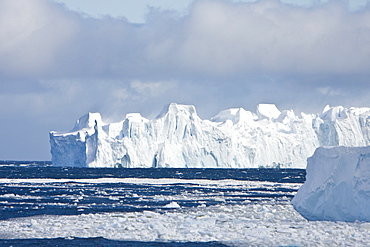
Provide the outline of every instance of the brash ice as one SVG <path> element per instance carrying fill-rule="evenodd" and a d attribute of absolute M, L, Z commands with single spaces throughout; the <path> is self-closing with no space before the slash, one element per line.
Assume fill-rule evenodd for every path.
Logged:
<path fill-rule="evenodd" d="M 183 105 L 172 103 L 165 107 L 163 111 L 154 120 L 149 120 L 136 113 L 127 114 L 123 121 L 107 124 L 103 122 L 100 113 L 89 113 L 78 120 L 72 130 L 67 132 L 50 132 L 50 141 L 53 166 L 101 167 L 166 167 L 189 168 L 247 168 L 270 167 L 283 167 L 306 168 L 306 159 L 312 155 L 318 146 L 364 146 L 370 144 L 370 108 L 362 108 L 326 107 L 321 114 L 302 114 L 297 115 L 291 110 L 279 111 L 274 104 L 258 104 L 256 114 L 240 108 L 235 108 L 222 111 L 216 116 L 208 120 L 203 120 L 198 117 L 195 107 L 190 105 Z"/>

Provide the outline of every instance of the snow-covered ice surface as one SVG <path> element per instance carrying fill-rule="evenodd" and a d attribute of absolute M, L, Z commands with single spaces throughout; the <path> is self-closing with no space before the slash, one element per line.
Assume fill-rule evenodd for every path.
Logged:
<path fill-rule="evenodd" d="M 370 108 L 360 108 L 326 107 L 321 114 L 296 114 L 291 110 L 279 111 L 275 105 L 269 104 L 261 104 L 257 106 L 256 114 L 240 108 L 235 108 L 222 111 L 210 120 L 201 120 L 197 114 L 194 106 L 173 103 L 164 108 L 156 119 L 148 120 L 137 113 L 127 114 L 125 119 L 116 123 L 105 124 L 99 113 L 90 113 L 80 118 L 70 132 L 50 132 L 50 140 L 53 165 L 58 166 L 93 167 L 160 167 L 195 168 L 246 168 L 269 167 L 287 167 L 306 168 L 306 159 L 312 155 L 318 146 L 364 146 L 370 144 Z"/>
<path fill-rule="evenodd" d="M 308 159 L 307 172 L 307 179 L 305 183 L 299 190 L 292 202 L 295 208 L 305 217 L 310 220 L 358 221 L 370 221 L 370 146 L 366 147 L 321 147 L 316 150 L 314 155 Z"/>
<path fill-rule="evenodd" d="M 187 209 L 175 209 L 164 213 L 150 211 L 127 213 L 86 214 L 69 216 L 45 216 L 22 218 L 14 220 L 0 221 L 0 226 L 3 230 L 0 234 L 0 238 L 67 238 L 72 236 L 88 238 L 93 237 L 103 237 L 108 239 L 132 241 L 155 241 L 164 242 L 171 241 L 204 242 L 214 241 L 221 242 L 230 246 L 368 246 L 370 242 L 369 236 L 370 230 L 370 224 L 366 223 L 322 222 L 323 221 L 311 222 L 307 221 L 298 214 L 288 202 L 282 203 L 267 202 L 267 203 L 226 206 L 222 205 Z"/>
<path fill-rule="evenodd" d="M 0 238 L 3 242 L 7 239 L 19 239 L 84 238 L 85 246 L 96 237 L 124 242 L 134 241 L 132 246 L 140 246 L 144 242 L 166 243 L 181 242 L 190 244 L 196 242 L 207 242 L 222 243 L 228 246 L 369 246 L 370 223 L 351 222 L 308 221 L 295 211 L 290 201 L 302 184 L 304 172 L 297 170 L 257 170 L 253 169 L 237 170 L 226 169 L 217 171 L 220 177 L 216 180 L 207 178 L 209 173 L 214 173 L 214 169 L 142 169 L 141 173 L 147 173 L 148 177 L 134 178 L 116 176 L 120 171 L 129 172 L 138 172 L 133 169 L 114 169 L 64 168 L 48 167 L 41 171 L 45 174 L 52 174 L 45 177 L 41 174 L 36 176 L 39 170 L 32 168 L 25 172 L 27 168 L 1 167 L 1 174 L 8 174 L 1 179 L 0 210 Z M 96 175 L 100 172 L 104 175 L 91 178 L 88 174 L 92 169 Z M 173 175 L 160 178 L 150 178 L 167 172 Z M 194 174 L 186 179 L 176 177 L 184 176 L 186 172 Z M 283 175 L 279 182 L 273 182 L 278 175 Z M 259 179 L 251 182 L 255 175 Z"/>

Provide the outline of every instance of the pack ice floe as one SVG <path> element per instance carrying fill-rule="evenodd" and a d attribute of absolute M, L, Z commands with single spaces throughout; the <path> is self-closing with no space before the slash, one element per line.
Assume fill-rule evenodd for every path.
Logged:
<path fill-rule="evenodd" d="M 166 167 L 189 168 L 249 168 L 268 167 L 305 168 L 307 158 L 311 156 L 318 146 L 365 146 L 370 144 L 370 108 L 363 108 L 325 107 L 321 114 L 309 114 L 301 113 L 297 115 L 291 110 L 280 111 L 274 104 L 259 104 L 255 113 L 239 108 L 225 110 L 209 120 L 202 120 L 197 114 L 194 106 L 171 103 L 153 120 L 146 119 L 138 113 L 127 114 L 123 121 L 107 124 L 103 122 L 100 113 L 89 113 L 81 117 L 76 123 L 72 130 L 67 132 L 50 132 L 50 140 L 53 165 L 58 166 L 93 167 Z"/>

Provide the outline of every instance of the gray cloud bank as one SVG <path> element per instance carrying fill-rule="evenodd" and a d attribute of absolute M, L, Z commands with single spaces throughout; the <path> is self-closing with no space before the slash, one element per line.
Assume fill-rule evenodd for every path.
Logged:
<path fill-rule="evenodd" d="M 257 103 L 276 103 L 280 109 L 292 109 L 296 111 L 319 112 L 326 104 L 350 106 L 370 106 L 370 76 L 370 8 L 366 7 L 354 12 L 349 11 L 342 1 L 334 1 L 303 8 L 274 1 L 259 1 L 252 3 L 239 3 L 224 1 L 195 1 L 189 8 L 188 14 L 182 16 L 173 12 L 152 9 L 147 16 L 147 23 L 138 25 L 128 22 L 125 18 L 117 19 L 109 17 L 97 19 L 68 10 L 64 5 L 45 0 L 14 0 L 0 2 L 0 98 L 1 130 L 0 159 L 49 159 L 48 130 L 68 130 L 77 118 L 89 111 L 100 111 L 107 121 L 122 119 L 127 112 L 140 112 L 147 117 L 154 117 L 166 103 L 175 102 L 196 105 L 201 118 L 211 117 L 221 110 L 232 107 L 243 107 L 253 112 Z"/>

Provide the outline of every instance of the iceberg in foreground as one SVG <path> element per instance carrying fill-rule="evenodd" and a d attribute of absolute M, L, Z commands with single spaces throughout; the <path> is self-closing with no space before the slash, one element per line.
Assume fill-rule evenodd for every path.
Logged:
<path fill-rule="evenodd" d="M 321 147 L 317 149 L 312 157 L 308 159 L 307 172 L 307 178 L 305 183 L 298 191 L 292 202 L 293 205 L 298 212 L 308 220 L 352 221 L 370 221 L 370 146 L 368 147 Z"/>
<path fill-rule="evenodd" d="M 293 111 L 281 111 L 273 104 L 258 104 L 256 114 L 240 108 L 235 108 L 222 111 L 210 120 L 201 120 L 197 114 L 194 106 L 173 103 L 164 108 L 157 118 L 149 120 L 136 113 L 127 114 L 123 121 L 107 124 L 103 122 L 99 113 L 90 113 L 80 118 L 70 132 L 50 132 L 50 141 L 53 166 L 101 167 L 168 167 L 191 168 L 247 168 L 270 167 L 285 167 L 306 168 L 306 159 L 312 155 L 317 147 L 327 145 L 335 146 L 339 145 L 356 146 L 370 145 L 370 108 L 360 108 L 326 107 L 321 115 L 303 114 L 295 115 Z"/>

